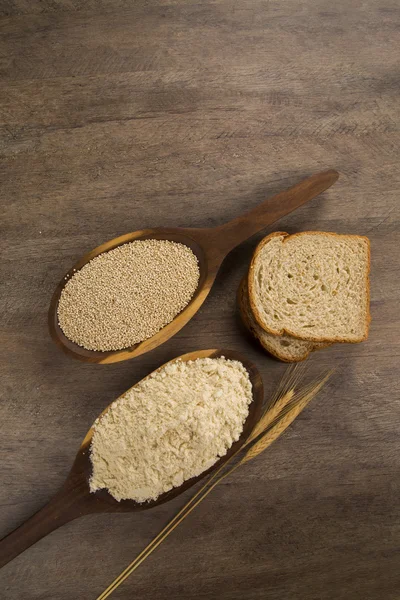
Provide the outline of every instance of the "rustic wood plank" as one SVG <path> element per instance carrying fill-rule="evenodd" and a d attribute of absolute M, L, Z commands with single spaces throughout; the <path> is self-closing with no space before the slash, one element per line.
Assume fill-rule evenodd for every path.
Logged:
<path fill-rule="evenodd" d="M 0 535 L 7 533 L 44 504 L 62 482 L 85 432 L 105 405 L 135 381 L 173 356 L 199 348 L 225 346 L 245 353 L 261 368 L 267 389 L 274 386 L 286 367 L 266 356 L 248 337 L 235 314 L 235 292 L 260 235 L 237 249 L 225 261 L 210 297 L 195 318 L 172 341 L 134 361 L 101 367 L 73 362 L 54 347 L 47 332 L 46 313 L 55 283 L 78 257 L 109 238 L 148 226 L 209 226 L 221 224 L 304 176 L 326 168 L 337 168 L 342 176 L 334 188 L 278 223 L 281 230 L 319 229 L 368 235 L 372 243 L 372 326 L 367 344 L 337 346 L 316 354 L 309 360 L 312 372 L 333 363 L 339 369 L 329 387 L 269 453 L 225 482 L 113 597 L 117 598 L 181 599 L 398 600 L 400 524 L 399 379 L 400 336 L 398 259 L 400 239 L 398 189 L 399 135 L 398 32 L 400 11 L 396 0 L 343 1 L 304 0 L 236 2 L 232 0 L 182 1 L 3 0 L 0 4 L 0 145 L 2 193 L 0 230 L 1 394 Z M 89 516 L 62 527 L 0 571 L 1 596 L 9 600 L 93 598 L 130 562 L 180 505 L 181 499 L 143 514 Z"/>

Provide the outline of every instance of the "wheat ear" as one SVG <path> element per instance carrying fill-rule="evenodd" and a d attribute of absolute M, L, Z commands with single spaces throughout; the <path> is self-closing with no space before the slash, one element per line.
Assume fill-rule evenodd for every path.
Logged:
<path fill-rule="evenodd" d="M 332 374 L 330 371 L 319 381 L 307 386 L 297 394 L 292 394 L 292 398 L 290 402 L 286 402 L 284 406 L 288 409 L 285 415 L 278 419 L 275 425 L 271 426 L 266 432 L 247 452 L 239 464 L 244 464 L 257 456 L 275 441 L 290 425 L 304 409 L 320 390 Z"/>

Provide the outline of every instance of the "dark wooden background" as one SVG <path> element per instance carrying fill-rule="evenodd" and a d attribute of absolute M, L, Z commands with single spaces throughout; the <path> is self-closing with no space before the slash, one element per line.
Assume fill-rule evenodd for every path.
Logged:
<path fill-rule="evenodd" d="M 312 372 L 333 364 L 339 368 L 330 386 L 266 454 L 225 482 L 112 597 L 116 599 L 247 600 L 398 600 L 400 596 L 400 412 L 398 363 L 400 355 L 399 300 L 399 118 L 399 5 L 397 0 L 201 0 L 0 0 L 1 227 L 0 436 L 0 536 L 7 533 L 42 506 L 61 485 L 86 429 L 105 406 L 138 379 L 168 359 L 193 349 L 224 346 L 245 352 L 262 370 L 267 391 L 271 391 L 286 367 L 266 356 L 245 334 L 235 314 L 235 291 L 258 239 L 251 240 L 228 256 L 206 305 L 182 332 L 159 349 L 134 361 L 104 367 L 80 364 L 63 355 L 50 341 L 45 317 L 54 285 L 77 258 L 105 240 L 147 226 L 217 226 L 310 173 L 333 167 L 342 174 L 334 188 L 279 223 L 278 228 L 292 232 L 313 229 L 369 235 L 372 243 L 372 326 L 367 344 L 340 345 L 313 355 L 309 361 Z M 151 539 L 182 504 L 182 498 L 146 513 L 88 516 L 62 527 L 5 567 L 0 574 L 2 600 L 93 600 Z"/>

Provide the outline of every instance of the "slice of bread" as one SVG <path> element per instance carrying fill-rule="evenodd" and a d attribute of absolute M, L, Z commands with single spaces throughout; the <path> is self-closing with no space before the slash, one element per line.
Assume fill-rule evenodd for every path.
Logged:
<path fill-rule="evenodd" d="M 298 339 L 288 335 L 276 336 L 264 331 L 259 325 L 255 319 L 250 307 L 248 295 L 247 282 L 247 275 L 241 282 L 238 291 L 238 303 L 241 316 L 245 326 L 258 340 L 264 349 L 277 358 L 285 362 L 297 362 L 305 360 L 312 351 L 328 346 L 331 344 L 311 342 Z"/>
<path fill-rule="evenodd" d="M 360 342 L 367 338 L 370 319 L 369 306 L 370 243 L 367 237 L 320 232 L 303 232 L 292 235 L 282 232 L 275 232 L 262 240 L 254 253 L 248 276 L 249 298 L 251 309 L 259 325 L 266 331 L 275 335 L 287 334 L 300 339 L 321 342 Z"/>

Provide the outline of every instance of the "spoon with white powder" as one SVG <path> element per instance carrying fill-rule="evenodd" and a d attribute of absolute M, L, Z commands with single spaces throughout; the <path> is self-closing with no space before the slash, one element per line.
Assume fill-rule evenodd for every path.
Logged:
<path fill-rule="evenodd" d="M 309 177 L 293 187 L 274 196 L 246 214 L 221 226 L 207 229 L 183 228 L 158 228 L 141 230 L 121 236 L 99 246 L 80 259 L 63 278 L 54 292 L 49 311 L 49 327 L 52 338 L 65 353 L 84 362 L 111 363 L 136 357 L 155 348 L 177 333 L 193 316 L 205 300 L 213 284 L 220 265 L 231 250 L 250 237 L 327 189 L 338 179 L 338 173 L 332 169 Z"/>
<path fill-rule="evenodd" d="M 263 402 L 263 386 L 261 377 L 254 365 L 236 352 L 211 349 L 192 352 L 167 363 L 138 383 L 106 408 L 88 432 L 82 443 L 71 470 L 62 488 L 46 506 L 0 542 L 0 567 L 6 564 L 37 541 L 62 525 L 78 517 L 89 513 L 138 511 L 151 508 L 178 496 L 222 464 L 243 445 L 260 416 Z"/>

